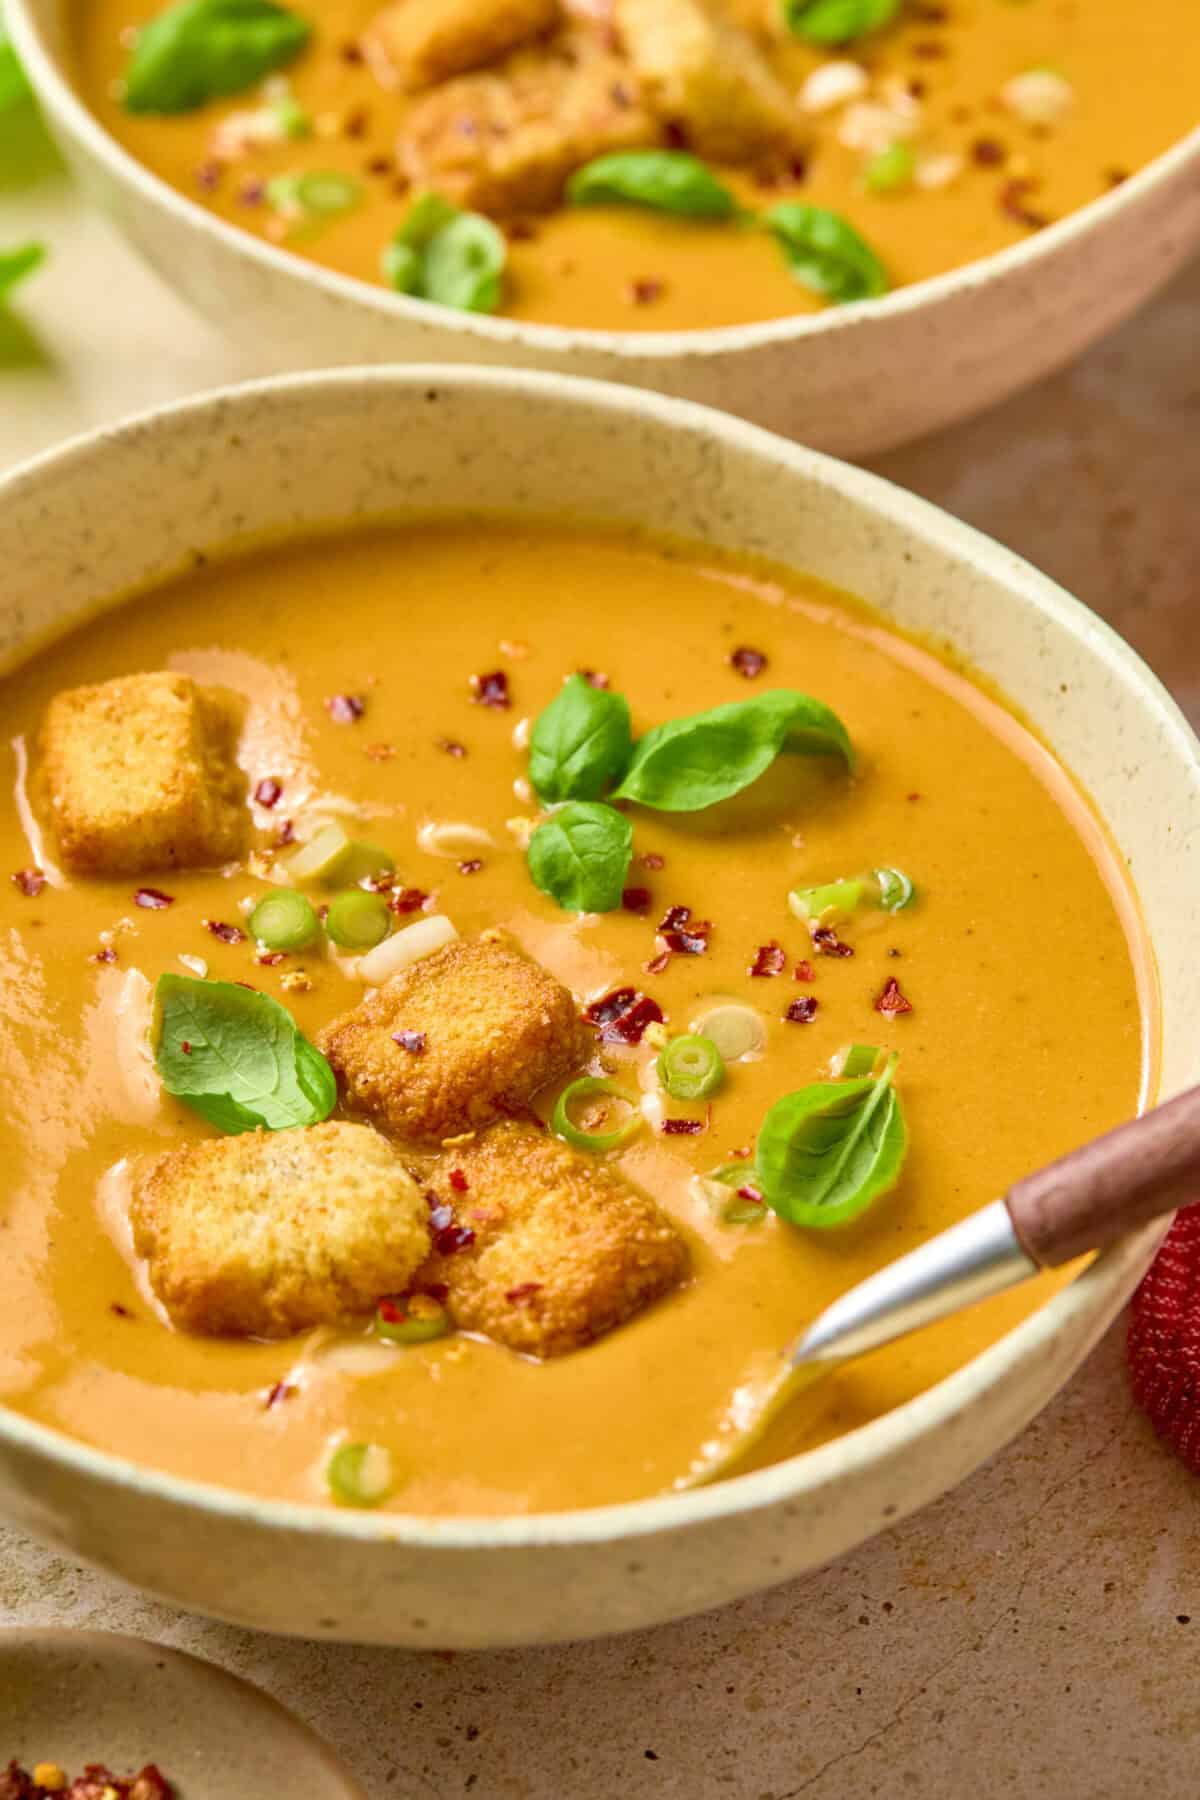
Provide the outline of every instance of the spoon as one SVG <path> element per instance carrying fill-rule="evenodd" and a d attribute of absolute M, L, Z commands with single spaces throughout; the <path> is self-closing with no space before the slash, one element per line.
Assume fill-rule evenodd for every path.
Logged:
<path fill-rule="evenodd" d="M 767 1427 L 795 1397 L 845 1362 L 1089 1251 L 1102 1249 L 1139 1227 L 1200 1197 L 1200 1087 L 1196 1087 L 1019 1181 L 1009 1192 L 866 1279 L 833 1303 L 782 1354 L 774 1354 L 737 1389 L 721 1425 L 677 1487 L 691 1489 L 728 1475 L 757 1443 Z"/>

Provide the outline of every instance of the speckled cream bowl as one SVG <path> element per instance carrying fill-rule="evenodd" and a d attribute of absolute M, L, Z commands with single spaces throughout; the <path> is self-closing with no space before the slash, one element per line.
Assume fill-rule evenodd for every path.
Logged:
<path fill-rule="evenodd" d="M 1018 701 L 1103 811 L 1140 892 L 1163 983 L 1163 1094 L 1200 1079 L 1200 748 L 1170 698 L 1131 651 L 1081 605 L 1007 551 L 890 485 L 716 412 L 614 386 L 504 371 L 421 367 L 293 377 L 194 400 L 66 446 L 0 481 L 0 668 L 127 592 L 243 536 L 442 509 L 631 523 L 776 559 L 867 597 L 901 626 L 952 645 Z M 359 1514 L 256 1499 L 208 1486 L 132 1465 L 0 1409 L 0 1508 L 39 1538 L 180 1605 L 273 1631 L 420 1646 L 470 1647 L 557 1640 L 645 1626 L 727 1601 L 820 1564 L 945 1491 L 1020 1430 L 1067 1379 L 1129 1294 L 1158 1240 L 1152 1229 L 1110 1251 L 995 1346 L 938 1386 L 869 1425 L 800 1457 L 701 1491 L 575 1513 L 477 1520 Z"/>
<path fill-rule="evenodd" d="M 6 0 L 9 24 L 53 131 L 83 184 L 163 277 L 257 355 L 260 374 L 360 363 L 426 359 L 506 365 L 616 380 L 712 404 L 837 455 L 862 457 L 966 417 L 1063 364 L 1142 303 L 1200 245 L 1200 129 L 1113 192 L 1015 247 L 879 300 L 754 325 L 683 333 L 628 333 L 557 328 L 450 311 L 323 269 L 221 221 L 142 167 L 98 124 L 72 88 L 66 21 L 72 0 Z"/>

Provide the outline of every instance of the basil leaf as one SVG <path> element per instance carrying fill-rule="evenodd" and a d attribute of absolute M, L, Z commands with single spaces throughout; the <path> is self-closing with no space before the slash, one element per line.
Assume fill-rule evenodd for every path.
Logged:
<path fill-rule="evenodd" d="M 702 160 L 687 152 L 675 150 L 632 150 L 606 154 L 586 164 L 573 175 L 567 186 L 567 199 L 577 205 L 629 204 L 682 216 L 725 219 L 734 217 L 740 210 L 737 200 Z"/>
<path fill-rule="evenodd" d="M 318 1123 L 330 1114 L 338 1096 L 335 1077 L 325 1058 L 301 1035 L 289 1013 L 269 996 L 232 983 L 202 981 L 166 973 L 160 977 L 155 988 L 156 1064 L 165 1088 L 227 1134 L 263 1127 L 276 1130 Z"/>
<path fill-rule="evenodd" d="M 507 241 L 492 221 L 478 214 L 463 212 L 432 191 L 419 196 L 380 257 L 383 277 L 393 290 L 463 310 L 491 313 L 499 307 L 507 258 Z"/>
<path fill-rule="evenodd" d="M 179 0 L 140 29 L 126 72 L 125 106 L 130 112 L 172 114 L 194 110 L 211 100 L 240 93 L 273 71 L 292 61 L 308 42 L 312 30 L 309 22 L 271 0 Z"/>
<path fill-rule="evenodd" d="M 785 25 L 794 35 L 820 45 L 842 45 L 883 27 L 891 22 L 899 12 L 903 0 L 782 0 L 781 10 Z"/>
<path fill-rule="evenodd" d="M 0 16 L 0 113 L 18 105 L 28 97 L 31 91 L 27 78 L 6 30 L 2 16 Z"/>
<path fill-rule="evenodd" d="M 743 702 L 736 702 L 656 727 L 637 742 L 629 769 L 616 794 L 662 811 L 695 812 L 741 792 L 767 770 L 781 751 L 840 754 L 852 771 L 856 758 L 844 725 L 834 712 L 818 700 L 793 690 L 775 689 Z"/>
<path fill-rule="evenodd" d="M 888 293 L 891 281 L 880 258 L 846 220 L 835 212 L 796 202 L 784 202 L 768 210 L 762 217 L 767 228 L 781 245 L 795 280 L 840 305 Z"/>
<path fill-rule="evenodd" d="M 632 852 L 632 827 L 628 819 L 613 807 L 591 802 L 569 802 L 541 824 L 532 835 L 527 852 L 528 865 L 535 884 L 566 910 L 580 912 L 605 912 L 619 908 Z"/>
<path fill-rule="evenodd" d="M 45 258 L 45 246 L 36 242 L 30 242 L 10 251 L 0 250 L 0 305 L 4 302 L 8 293 L 16 284 L 41 265 Z"/>
<path fill-rule="evenodd" d="M 574 674 L 535 722 L 530 741 L 530 782 L 545 805 L 568 800 L 595 800 L 621 778 L 633 753 L 629 705 L 622 695 L 593 687 L 582 675 Z"/>
<path fill-rule="evenodd" d="M 756 1154 L 757 1183 L 768 1206 L 791 1224 L 822 1229 L 849 1223 L 898 1183 L 909 1141 L 900 1101 L 892 1083 L 898 1058 L 893 1054 L 880 1076 L 815 1084 L 781 1098 L 769 1111 L 759 1136 Z M 860 1062 L 867 1047 L 856 1047 Z"/>

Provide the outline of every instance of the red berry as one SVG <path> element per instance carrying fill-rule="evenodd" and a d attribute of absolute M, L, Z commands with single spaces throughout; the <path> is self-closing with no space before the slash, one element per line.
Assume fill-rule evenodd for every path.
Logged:
<path fill-rule="evenodd" d="M 1133 1298 L 1128 1338 L 1128 1355 L 1134 1395 L 1159 1434 L 1194 1473 L 1200 1474 L 1200 1206 L 1191 1206 L 1177 1216 L 1156 1259 Z"/>

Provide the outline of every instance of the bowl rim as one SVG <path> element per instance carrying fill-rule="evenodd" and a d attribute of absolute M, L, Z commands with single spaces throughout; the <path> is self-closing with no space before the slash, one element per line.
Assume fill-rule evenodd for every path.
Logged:
<path fill-rule="evenodd" d="M 778 1463 L 702 1488 L 569 1511 L 498 1515 L 375 1514 L 265 1497 L 148 1467 L 28 1418 L 0 1402 L 0 1446 L 47 1459 L 72 1472 L 134 1490 L 143 1497 L 289 1533 L 324 1535 L 432 1551 L 584 1545 L 644 1537 L 763 1510 L 813 1494 L 888 1457 L 967 1411 L 976 1395 L 1037 1358 L 1063 1332 L 1104 1316 L 1106 1306 L 1129 1290 L 1167 1226 L 1159 1221 L 1118 1242 L 989 1347 L 941 1381 L 867 1424 Z M 330 396 L 369 388 L 419 394 L 434 384 L 465 392 L 508 391 L 531 401 L 565 399 L 582 408 L 630 423 L 646 417 L 669 431 L 715 434 L 732 450 L 769 457 L 802 481 L 867 508 L 886 531 L 914 534 L 953 563 L 969 563 L 1082 642 L 1127 686 L 1132 685 L 1174 754 L 1190 766 L 1200 790 L 1200 741 L 1163 683 L 1114 629 L 1048 576 L 982 532 L 879 475 L 793 442 L 714 408 L 615 383 L 512 368 L 433 363 L 354 367 L 265 378 L 224 387 L 135 414 L 119 423 L 73 437 L 0 475 L 0 507 L 101 458 L 112 449 L 175 433 L 212 415 L 225 430 L 238 412 L 269 400 L 303 410 Z"/>
<path fill-rule="evenodd" d="M 1009 276 L 1017 277 L 1087 238 L 1173 181 L 1193 160 L 1200 166 L 1200 125 L 1112 189 L 1024 240 L 927 279 L 893 289 L 884 297 L 746 324 L 696 330 L 634 332 L 558 326 L 443 308 L 329 269 L 265 241 L 211 213 L 143 165 L 106 130 L 77 93 L 66 73 L 68 57 L 54 55 L 31 8 L 37 0 L 7 0 L 5 22 L 39 99 L 62 118 L 65 127 L 114 178 L 134 188 L 145 203 L 178 216 L 186 227 L 213 238 L 226 250 L 271 275 L 311 285 L 328 299 L 362 307 L 378 316 L 442 329 L 463 339 L 550 355 L 590 352 L 642 364 L 663 358 L 695 361 L 848 332 L 938 306 Z"/>

